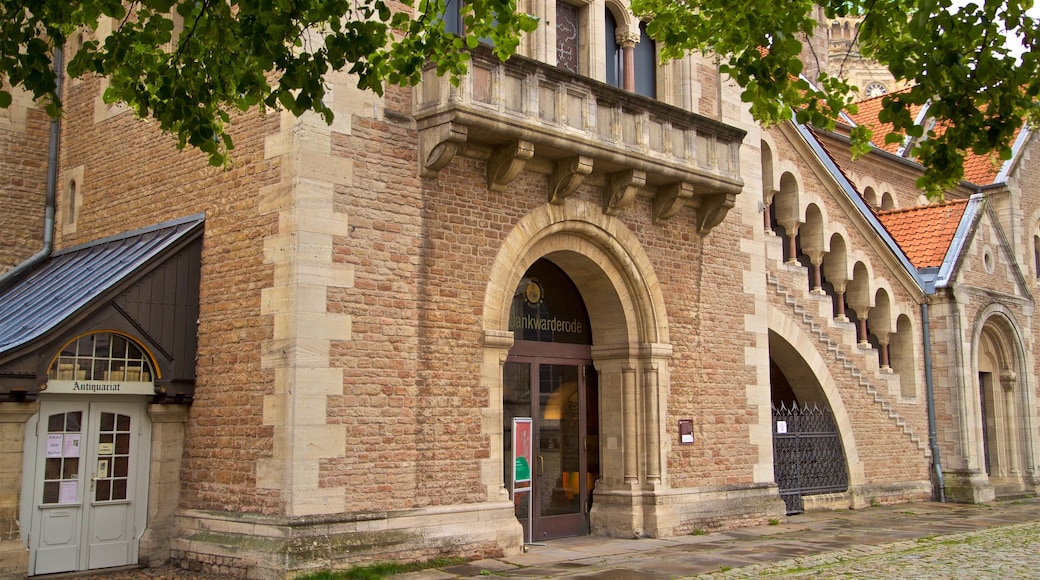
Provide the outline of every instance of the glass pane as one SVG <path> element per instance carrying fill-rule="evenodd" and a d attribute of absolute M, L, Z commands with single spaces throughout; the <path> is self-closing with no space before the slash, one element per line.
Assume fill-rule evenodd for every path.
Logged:
<path fill-rule="evenodd" d="M 104 479 L 98 479 L 96 483 L 95 501 L 108 501 L 111 497 L 111 484 L 110 480 Z"/>
<path fill-rule="evenodd" d="M 531 364 L 519 362 L 506 362 L 503 368 L 503 423 L 504 439 L 503 443 L 504 455 L 504 481 L 508 490 L 512 483 L 512 469 L 513 443 L 512 422 L 514 417 L 531 417 Z M 526 506 L 523 513 L 526 518 Z"/>
<path fill-rule="evenodd" d="M 117 415 L 116 430 L 121 431 L 130 431 L 130 416 L 124 415 Z"/>
<path fill-rule="evenodd" d="M 79 458 L 65 458 L 63 466 L 62 479 L 77 479 L 78 473 L 78 468 Z"/>
<path fill-rule="evenodd" d="M 114 467 L 113 476 L 118 477 L 127 477 L 128 473 L 128 457 L 116 457 L 114 460 Z"/>
<path fill-rule="evenodd" d="M 112 413 L 101 413 L 100 430 L 110 432 L 114 430 L 115 420 L 115 415 Z"/>
<path fill-rule="evenodd" d="M 100 333 L 95 335 L 95 350 L 94 354 L 95 358 L 108 358 L 113 355 L 110 351 L 110 339 L 111 335 L 106 333 Z"/>
<path fill-rule="evenodd" d="M 117 479 L 112 481 L 112 494 L 111 496 L 113 500 L 123 500 L 127 498 L 127 481 L 124 479 Z"/>
<path fill-rule="evenodd" d="M 82 412 L 80 411 L 66 413 L 67 417 L 66 432 L 81 432 L 82 416 Z"/>
<path fill-rule="evenodd" d="M 65 427 L 66 417 L 64 413 L 49 416 L 48 421 L 48 432 L 55 433 L 63 432 Z"/>
<path fill-rule="evenodd" d="M 124 455 L 129 453 L 130 439 L 130 434 L 121 433 L 116 436 L 116 440 L 115 451 L 116 454 Z"/>
<path fill-rule="evenodd" d="M 55 481 L 53 482 L 45 482 L 43 490 L 43 503 L 47 504 L 58 503 L 60 491 L 60 482 Z"/>
<path fill-rule="evenodd" d="M 101 433 L 99 436 L 99 443 L 105 444 L 110 443 L 114 443 L 114 435 L 111 433 Z"/>
<path fill-rule="evenodd" d="M 542 516 L 581 513 L 580 481 L 581 465 L 578 377 L 578 366 L 541 364 L 539 368 L 539 410 L 541 421 L 539 432 L 539 509 Z"/>
<path fill-rule="evenodd" d="M 62 458 L 47 458 L 45 464 L 45 474 L 44 479 L 49 480 L 56 480 L 61 478 L 62 466 Z"/>
<path fill-rule="evenodd" d="M 112 335 L 112 356 L 115 358 L 125 358 L 126 354 L 127 343 L 126 339 L 118 335 Z"/>

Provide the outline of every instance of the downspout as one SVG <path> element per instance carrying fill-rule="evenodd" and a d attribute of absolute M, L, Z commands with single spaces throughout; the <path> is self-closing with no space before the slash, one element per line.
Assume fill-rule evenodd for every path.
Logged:
<path fill-rule="evenodd" d="M 47 258 L 53 252 L 55 224 L 58 159 L 61 130 L 60 116 L 51 120 L 49 135 L 49 144 L 47 164 L 45 210 L 45 216 L 43 236 L 43 248 L 35 254 L 5 273 L 0 278 L 0 290 L 24 273 L 28 271 Z M 56 85 L 55 92 L 61 99 L 64 76 L 63 51 L 61 47 L 54 47 L 53 65 Z"/>
<path fill-rule="evenodd" d="M 935 473 L 938 490 L 938 502 L 945 503 L 944 481 L 941 464 L 939 447 L 937 441 L 937 431 L 935 414 L 934 390 L 930 344 L 931 338 L 930 333 L 929 310 L 929 304 L 926 299 L 921 305 L 923 340 L 924 368 L 926 385 L 927 415 L 928 419 L 929 441 L 932 457 L 932 466 Z"/>

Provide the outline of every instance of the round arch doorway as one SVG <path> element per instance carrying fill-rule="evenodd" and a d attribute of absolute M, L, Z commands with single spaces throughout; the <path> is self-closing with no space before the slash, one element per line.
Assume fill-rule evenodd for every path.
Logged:
<path fill-rule="evenodd" d="M 529 417 L 532 421 L 532 488 L 530 493 L 514 494 L 515 514 L 524 527 L 526 537 L 543 540 L 589 533 L 589 514 L 593 489 L 599 474 L 598 385 L 591 354 L 591 332 L 588 313 L 577 287 L 560 268 L 545 258 L 534 263 L 521 279 L 514 292 L 509 320 L 509 329 L 514 335 L 514 344 L 503 367 L 503 401 L 504 457 L 512 457 L 513 417 Z M 505 479 L 511 485 L 512 470 L 507 461 Z"/>

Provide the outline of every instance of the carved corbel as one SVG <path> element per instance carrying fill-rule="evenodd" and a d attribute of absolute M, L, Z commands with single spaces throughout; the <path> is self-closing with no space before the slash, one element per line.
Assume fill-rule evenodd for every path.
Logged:
<path fill-rule="evenodd" d="M 435 174 L 450 163 L 458 151 L 461 145 L 466 142 L 468 135 L 467 127 L 453 122 L 446 122 L 420 131 L 420 160 L 422 164 L 421 175 L 428 176 Z"/>
<path fill-rule="evenodd" d="M 729 210 L 735 205 L 736 193 L 722 193 L 701 198 L 696 210 L 697 214 L 697 222 L 698 232 L 702 235 L 706 235 L 716 226 L 721 223 L 726 216 Z"/>
<path fill-rule="evenodd" d="M 610 174 L 607 186 L 604 192 L 604 214 L 613 216 L 618 215 L 622 210 L 633 202 L 640 187 L 644 186 L 646 182 L 646 175 L 644 171 L 633 169 Z"/>
<path fill-rule="evenodd" d="M 557 161 L 553 171 L 548 180 L 549 189 L 548 202 L 555 204 L 562 204 L 568 196 L 574 192 L 586 176 L 591 173 L 593 166 L 593 159 L 586 156 L 579 155 Z"/>
<path fill-rule="evenodd" d="M 487 163 L 487 180 L 488 188 L 492 191 L 500 192 L 505 191 L 507 187 L 519 174 L 523 169 L 527 160 L 534 156 L 534 144 L 528 141 L 517 140 L 496 149 Z"/>
<path fill-rule="evenodd" d="M 661 187 L 653 201 L 653 217 L 655 223 L 659 223 L 672 217 L 677 213 L 686 205 L 686 201 L 693 198 L 693 184 L 686 182 L 677 182 Z"/>

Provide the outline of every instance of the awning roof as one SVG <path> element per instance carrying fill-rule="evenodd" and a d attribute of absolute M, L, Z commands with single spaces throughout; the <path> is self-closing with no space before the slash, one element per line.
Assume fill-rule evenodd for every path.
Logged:
<path fill-rule="evenodd" d="M 204 215 L 197 215 L 102 239 L 56 252 L 38 267 L 0 290 L 0 356 L 40 337 L 83 309 L 170 248 L 190 237 L 202 227 Z"/>

